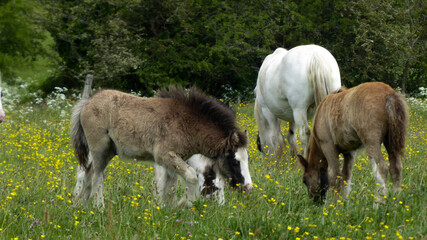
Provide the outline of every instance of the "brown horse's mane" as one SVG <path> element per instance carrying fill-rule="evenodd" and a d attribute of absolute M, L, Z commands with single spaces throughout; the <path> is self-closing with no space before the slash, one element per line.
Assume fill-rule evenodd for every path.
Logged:
<path fill-rule="evenodd" d="M 345 86 L 341 86 L 340 88 L 330 94 L 333 94 L 340 93 L 347 90 L 349 89 Z"/>
<path fill-rule="evenodd" d="M 171 98 L 176 100 L 182 102 L 195 112 L 198 116 L 203 117 L 212 121 L 216 125 L 223 131 L 229 135 L 233 133 L 239 134 L 239 146 L 247 146 L 247 137 L 242 137 L 243 133 L 239 131 L 236 122 L 235 114 L 232 109 L 228 107 L 223 103 L 216 99 L 202 92 L 195 87 L 190 88 L 187 92 L 183 87 L 175 86 L 170 86 L 169 89 L 161 88 L 158 92 L 157 97 L 162 98 Z"/>

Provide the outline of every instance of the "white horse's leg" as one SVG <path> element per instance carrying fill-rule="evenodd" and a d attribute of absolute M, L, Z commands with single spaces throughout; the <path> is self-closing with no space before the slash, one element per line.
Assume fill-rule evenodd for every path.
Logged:
<path fill-rule="evenodd" d="M 205 179 L 203 173 L 199 172 L 197 172 L 197 177 L 198 181 L 197 188 L 198 190 L 196 192 L 196 198 L 200 198 L 202 192 L 205 187 L 204 185 L 205 181 Z M 192 167 L 194 168 L 193 165 Z"/>
<path fill-rule="evenodd" d="M 258 104 L 256 111 L 257 113 L 255 114 L 258 126 L 260 139 L 261 143 L 261 147 L 264 148 L 268 147 L 267 153 L 275 153 L 280 158 L 282 154 L 284 149 L 284 141 L 283 137 L 281 133 L 280 124 L 281 126 L 281 120 L 275 117 L 275 116 L 270 110 L 265 107 L 263 107 Z"/>
<path fill-rule="evenodd" d="M 300 134 L 302 147 L 304 152 L 304 157 L 307 157 L 308 145 L 308 143 L 310 135 L 310 129 L 308 125 L 307 116 L 307 109 L 294 109 L 293 112 L 295 123 L 298 129 Z"/>
<path fill-rule="evenodd" d="M 173 152 L 164 153 L 158 150 L 155 153 L 155 159 L 156 163 L 167 168 L 172 173 L 180 175 L 184 180 L 186 184 L 186 196 L 180 200 L 178 204 L 179 206 L 192 207 L 192 202 L 196 200 L 197 180 L 197 175 L 196 171 L 185 162 L 179 156 Z M 167 187 L 167 182 L 164 187 Z M 168 189 L 164 189 L 165 192 Z"/>
<path fill-rule="evenodd" d="M 291 122 L 289 122 L 289 131 L 287 137 L 288 144 L 290 145 L 291 153 L 291 157 L 292 155 L 295 159 L 297 152 L 297 148 L 296 139 L 297 135 L 296 134 L 296 130 L 295 123 Z"/>
<path fill-rule="evenodd" d="M 224 181 L 222 177 L 217 176 L 217 177 L 214 181 L 215 186 L 219 189 L 214 193 L 215 200 L 216 199 L 220 205 L 223 205 L 225 201 L 224 194 Z"/>

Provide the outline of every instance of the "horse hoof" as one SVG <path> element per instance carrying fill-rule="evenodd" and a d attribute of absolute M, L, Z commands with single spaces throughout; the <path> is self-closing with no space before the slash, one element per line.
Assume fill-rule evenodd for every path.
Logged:
<path fill-rule="evenodd" d="M 180 208 L 186 208 L 188 209 L 193 207 L 193 205 L 191 201 L 187 201 L 186 199 L 181 199 L 178 204 L 177 206 Z"/>

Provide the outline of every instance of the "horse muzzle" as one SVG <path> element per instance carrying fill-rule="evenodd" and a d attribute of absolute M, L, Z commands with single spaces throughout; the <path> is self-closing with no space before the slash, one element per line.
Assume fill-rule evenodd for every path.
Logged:
<path fill-rule="evenodd" d="M 245 184 L 239 187 L 239 188 L 242 192 L 247 193 L 251 192 L 253 188 L 252 184 Z"/>

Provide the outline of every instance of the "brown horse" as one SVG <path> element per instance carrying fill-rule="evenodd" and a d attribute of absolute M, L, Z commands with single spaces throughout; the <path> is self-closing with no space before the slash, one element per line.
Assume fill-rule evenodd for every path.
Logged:
<path fill-rule="evenodd" d="M 106 90 L 96 93 L 89 99 L 83 98 L 75 107 L 72 119 L 72 132 L 71 136 L 75 153 L 84 171 L 79 171 L 78 178 L 83 179 L 78 182 L 75 193 L 77 201 L 82 200 L 86 203 L 91 196 L 95 197 L 95 205 L 104 207 L 102 191 L 104 178 L 104 170 L 113 156 L 118 155 L 122 158 L 128 158 L 153 161 L 167 170 L 159 189 L 161 200 L 170 205 L 175 205 L 174 187 L 176 175 L 180 175 L 186 184 L 187 190 L 186 196 L 182 198 L 178 205 L 191 206 L 196 197 L 197 178 L 196 171 L 187 164 L 186 160 L 194 154 L 201 154 L 213 160 L 213 168 L 227 179 L 231 179 L 230 183 L 234 186 L 239 185 L 248 191 L 252 188 L 250 182 L 249 171 L 247 167 L 248 158 L 235 158 L 245 152 L 248 141 L 246 133 L 239 130 L 233 112 L 212 97 L 208 96 L 193 88 L 187 93 L 183 88 L 171 87 L 169 91 L 163 88 L 159 92 L 158 97 L 152 98 L 142 98 L 112 90 Z M 248 173 L 242 173 L 243 169 Z"/>
<path fill-rule="evenodd" d="M 387 84 L 376 82 L 374 83 L 365 83 L 353 88 L 339 91 L 326 97 L 318 107 L 313 123 L 313 133 L 311 137 L 307 160 L 299 155 L 300 162 L 304 169 L 303 180 L 308 189 L 309 196 L 314 196 L 315 201 L 324 200 L 329 184 L 340 191 L 342 185 L 346 185 L 342 194 L 346 198 L 350 192 L 352 168 L 357 149 L 364 146 L 368 155 L 377 185 L 379 185 L 378 194 L 387 195 L 386 183 L 387 177 L 387 166 L 381 151 L 381 144 L 383 143 L 389 155 L 390 171 L 394 189 L 398 193 L 401 189 L 401 172 L 402 166 L 400 158 L 403 154 L 405 146 L 406 129 L 408 122 L 408 108 L 404 99 Z M 338 157 L 341 152 L 345 158 L 341 174 L 339 174 L 339 162 Z"/>

